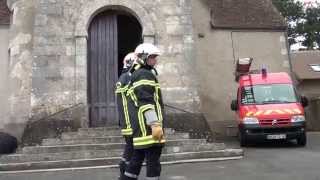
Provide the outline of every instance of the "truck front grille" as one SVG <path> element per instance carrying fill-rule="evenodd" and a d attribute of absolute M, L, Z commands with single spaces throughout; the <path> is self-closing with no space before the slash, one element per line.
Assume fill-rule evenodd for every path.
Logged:
<path fill-rule="evenodd" d="M 291 123 L 290 119 L 263 119 L 265 120 L 260 120 L 260 124 L 264 126 L 276 126 L 289 125 Z"/>

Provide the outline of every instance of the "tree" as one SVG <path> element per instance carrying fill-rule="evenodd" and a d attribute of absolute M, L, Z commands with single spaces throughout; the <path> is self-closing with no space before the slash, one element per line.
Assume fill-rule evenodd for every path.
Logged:
<path fill-rule="evenodd" d="M 300 19 L 304 16 L 303 5 L 301 2 L 293 0 L 272 0 L 273 3 L 282 15 L 288 22 L 292 22 Z"/>
<path fill-rule="evenodd" d="M 310 50 L 315 48 L 319 49 L 320 43 L 320 4 L 318 3 L 315 5 L 311 5 L 309 4 L 306 8 L 302 2 L 294 0 L 273 0 L 273 4 L 276 6 L 280 13 L 284 16 L 287 21 L 288 27 L 288 40 L 290 45 L 297 43 L 297 37 L 303 37 L 302 44 Z"/>
<path fill-rule="evenodd" d="M 297 43 L 296 39 L 299 35 L 297 31 L 296 23 L 300 21 L 304 16 L 303 4 L 301 2 L 293 0 L 272 0 L 273 3 L 278 10 L 285 19 L 287 21 L 288 31 L 288 40 L 290 45 Z"/>
<path fill-rule="evenodd" d="M 296 27 L 298 34 L 299 34 L 305 38 L 305 39 L 302 43 L 302 45 L 306 46 L 308 50 L 311 50 L 316 48 L 319 49 L 320 43 L 320 7 L 318 6 L 314 6 L 312 7 L 308 7 L 305 11 L 305 15 L 303 21 L 297 23 L 297 29 Z"/>

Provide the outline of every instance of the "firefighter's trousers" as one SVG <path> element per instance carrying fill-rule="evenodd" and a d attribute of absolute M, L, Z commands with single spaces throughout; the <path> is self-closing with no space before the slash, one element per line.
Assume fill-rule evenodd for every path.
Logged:
<path fill-rule="evenodd" d="M 158 180 L 160 177 L 161 170 L 160 159 L 162 148 L 161 146 L 154 146 L 149 148 L 143 149 L 136 149 L 133 151 L 133 155 L 129 164 L 126 168 L 126 170 L 124 174 L 124 178 L 121 179 L 124 180 L 137 180 L 138 176 L 139 176 L 144 159 L 146 160 L 146 180 L 150 179 L 151 180 Z"/>
<path fill-rule="evenodd" d="M 123 153 L 121 160 L 119 164 L 120 172 L 120 176 L 121 178 L 124 174 L 126 167 L 129 163 L 131 159 L 134 149 L 133 148 L 133 141 L 132 136 L 124 136 L 126 144 L 125 145 Z"/>

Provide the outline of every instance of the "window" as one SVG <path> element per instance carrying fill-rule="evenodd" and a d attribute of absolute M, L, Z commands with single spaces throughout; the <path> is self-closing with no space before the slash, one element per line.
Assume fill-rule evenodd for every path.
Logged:
<path fill-rule="evenodd" d="M 241 103 L 244 104 L 271 104 L 288 103 L 292 103 L 297 102 L 297 97 L 294 89 L 292 85 L 290 84 L 270 84 L 268 85 L 263 85 L 247 86 L 242 88 L 241 95 Z"/>
<path fill-rule="evenodd" d="M 310 64 L 311 69 L 316 72 L 320 72 L 320 64 Z"/>

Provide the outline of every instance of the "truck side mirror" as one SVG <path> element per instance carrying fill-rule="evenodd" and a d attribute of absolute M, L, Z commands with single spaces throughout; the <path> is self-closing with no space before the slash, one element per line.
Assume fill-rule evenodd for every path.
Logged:
<path fill-rule="evenodd" d="M 237 100 L 232 100 L 231 105 L 231 110 L 233 111 L 237 111 L 238 109 L 238 104 Z"/>
<path fill-rule="evenodd" d="M 307 107 L 309 104 L 309 102 L 306 96 L 301 96 L 301 103 L 303 107 Z"/>

